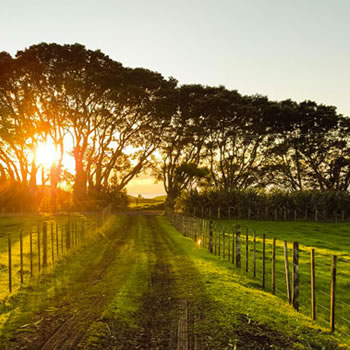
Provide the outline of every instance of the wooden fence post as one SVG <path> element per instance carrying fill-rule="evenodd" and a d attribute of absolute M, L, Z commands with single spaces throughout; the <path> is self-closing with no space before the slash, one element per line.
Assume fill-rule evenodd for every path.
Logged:
<path fill-rule="evenodd" d="M 217 231 L 218 241 L 218 255 L 221 256 L 221 236 L 220 227 L 218 227 L 218 233 Z"/>
<path fill-rule="evenodd" d="M 312 320 L 316 320 L 316 307 L 315 288 L 315 249 L 312 249 L 311 252 L 311 298 L 312 316 Z"/>
<path fill-rule="evenodd" d="M 218 219 L 221 219 L 221 209 L 222 208 L 218 207 Z"/>
<path fill-rule="evenodd" d="M 229 261 L 231 260 L 230 255 L 231 255 L 230 248 L 231 250 L 230 243 L 230 236 L 228 232 L 227 241 L 228 255 L 228 261 Z M 228 231 L 229 233 L 229 230 Z"/>
<path fill-rule="evenodd" d="M 213 236 L 214 234 L 214 254 L 217 255 L 217 225 L 214 225 Z"/>
<path fill-rule="evenodd" d="M 46 267 L 47 265 L 47 224 L 45 221 L 43 224 L 43 267 Z"/>
<path fill-rule="evenodd" d="M 241 266 L 241 248 L 240 225 L 237 225 L 236 230 L 236 265 L 239 269 Z"/>
<path fill-rule="evenodd" d="M 276 266 L 275 267 L 276 261 L 276 238 L 273 238 L 272 253 L 272 294 L 274 294 L 275 296 L 276 290 L 276 280 L 275 276 Z"/>
<path fill-rule="evenodd" d="M 256 278 L 256 233 L 254 228 L 253 235 L 253 277 Z"/>
<path fill-rule="evenodd" d="M 71 234 L 70 219 L 69 219 L 66 224 L 66 251 L 68 251 L 71 247 Z"/>
<path fill-rule="evenodd" d="M 299 304 L 298 300 L 299 296 L 299 251 L 298 242 L 293 242 L 293 262 L 292 279 L 293 283 L 292 296 L 292 301 L 293 307 L 297 310 L 299 310 Z"/>
<path fill-rule="evenodd" d="M 56 254 L 58 258 L 59 256 L 59 237 L 58 228 L 58 224 L 56 220 L 55 224 L 56 238 Z"/>
<path fill-rule="evenodd" d="M 53 222 L 51 222 L 51 242 L 52 258 L 52 263 L 54 263 L 54 235 Z"/>
<path fill-rule="evenodd" d="M 248 268 L 249 268 L 248 264 L 249 264 L 248 258 L 249 250 L 249 243 L 248 228 L 246 230 L 246 247 L 245 245 L 246 251 L 246 272 L 248 272 Z"/>
<path fill-rule="evenodd" d="M 41 246 L 40 239 L 41 241 L 40 232 L 40 225 L 38 225 L 37 228 L 37 238 L 38 254 L 38 273 L 40 273 L 41 269 Z"/>
<path fill-rule="evenodd" d="M 284 254 L 285 268 L 286 286 L 287 296 L 289 303 L 290 305 L 292 301 L 291 296 L 290 282 L 289 271 L 288 252 L 288 250 L 287 241 L 284 241 Z"/>
<path fill-rule="evenodd" d="M 65 228 L 64 224 L 63 227 L 61 224 L 61 247 L 62 257 L 64 254 L 64 239 Z"/>
<path fill-rule="evenodd" d="M 236 230 L 232 229 L 232 264 L 236 263 L 235 262 L 235 231 Z"/>
<path fill-rule="evenodd" d="M 32 228 L 30 228 L 30 276 L 33 277 L 33 241 L 32 232 Z"/>
<path fill-rule="evenodd" d="M 265 255 L 266 241 L 266 237 L 264 233 L 263 235 L 263 244 L 262 261 L 262 287 L 264 290 L 265 286 Z"/>
<path fill-rule="evenodd" d="M 25 283 L 24 282 L 23 277 L 23 234 L 21 230 L 19 235 L 20 239 L 20 268 L 21 284 Z"/>
<path fill-rule="evenodd" d="M 212 253 L 213 253 L 213 230 L 212 226 L 213 226 L 212 220 L 210 220 L 209 223 L 209 252 Z"/>
<path fill-rule="evenodd" d="M 12 290 L 12 258 L 11 241 L 11 235 L 9 232 L 8 237 L 8 262 L 9 280 L 9 291 L 11 294 Z"/>
<path fill-rule="evenodd" d="M 331 290 L 330 310 L 330 328 L 331 332 L 334 332 L 335 326 L 335 303 L 336 283 L 336 268 L 337 256 L 332 255 L 332 271 Z"/>
<path fill-rule="evenodd" d="M 223 258 L 224 260 L 226 255 L 225 254 L 225 247 L 226 249 L 225 244 L 225 227 L 223 227 L 223 242 L 222 246 L 223 250 Z"/>

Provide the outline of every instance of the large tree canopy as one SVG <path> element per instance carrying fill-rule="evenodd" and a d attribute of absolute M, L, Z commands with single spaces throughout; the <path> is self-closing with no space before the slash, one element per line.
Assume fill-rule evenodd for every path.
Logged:
<path fill-rule="evenodd" d="M 123 190 L 129 181 L 151 166 L 157 178 L 163 182 L 168 196 L 168 205 L 172 206 L 183 191 L 191 191 L 212 188 L 228 191 L 256 188 L 294 190 L 348 191 L 350 186 L 350 160 L 349 119 L 337 113 L 336 108 L 309 101 L 299 103 L 289 100 L 278 102 L 259 95 L 245 96 L 225 88 L 196 85 L 178 86 L 174 78 L 165 79 L 159 74 L 142 68 L 130 69 L 113 60 L 101 52 L 89 50 L 80 44 L 64 45 L 42 43 L 21 51 L 14 57 L 4 52 L 0 54 L 0 184 L 20 184 L 29 194 L 37 191 L 37 178 L 41 174 L 41 184 L 50 183 L 54 206 L 58 185 L 64 181 L 71 181 L 76 205 L 88 199 L 100 200 Z M 49 171 L 37 158 L 37 148 L 51 142 L 58 152 Z M 65 169 L 64 156 L 68 153 L 74 158 L 75 168 Z"/>
<path fill-rule="evenodd" d="M 0 69 L 1 77 L 0 95 L 2 158 L 1 174 L 22 182 L 31 181 L 34 185 L 38 168 L 34 155 L 29 163 L 30 154 L 35 154 L 37 143 L 50 137 L 59 148 L 62 156 L 54 174 L 55 183 L 59 179 L 66 140 L 70 139 L 75 162 L 74 187 L 74 196 L 76 201 L 83 200 L 88 192 L 92 193 L 97 197 L 107 190 L 112 182 L 120 191 L 149 162 L 150 158 L 160 141 L 160 136 L 169 122 L 169 108 L 165 100 L 176 84 L 174 80 L 167 81 L 159 74 L 141 68 L 135 69 L 125 68 L 99 51 L 91 51 L 78 44 L 72 45 L 40 44 L 18 53 L 15 59 L 6 54 L 1 55 Z M 129 147 L 133 150 L 130 154 L 126 153 Z"/>

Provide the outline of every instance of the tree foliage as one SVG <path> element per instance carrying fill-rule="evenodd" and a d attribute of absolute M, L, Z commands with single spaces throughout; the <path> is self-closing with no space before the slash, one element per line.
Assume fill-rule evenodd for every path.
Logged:
<path fill-rule="evenodd" d="M 156 178 L 164 183 L 168 206 L 173 207 L 182 193 L 231 193 L 233 197 L 239 192 L 263 189 L 268 192 L 279 190 L 288 192 L 313 191 L 340 193 L 350 191 L 350 119 L 337 113 L 336 108 L 309 101 L 297 102 L 291 100 L 273 101 L 261 95 L 246 96 L 222 86 L 178 85 L 174 78 L 165 79 L 159 74 L 143 68 L 127 68 L 99 51 L 92 51 L 79 44 L 63 45 L 42 43 L 21 51 L 14 57 L 4 52 L 0 54 L 0 185 L 5 189 L 17 184 L 27 189 L 28 198 L 35 198 L 38 191 L 37 180 L 41 171 L 41 184 L 50 183 L 54 205 L 60 184 L 72 182 L 75 205 L 92 200 L 105 201 L 112 196 L 121 198 L 127 184 L 136 176 L 147 169 L 152 168 Z M 35 157 L 38 146 L 50 141 L 56 146 L 58 155 L 49 172 L 45 170 Z M 64 156 L 68 151 L 74 158 L 75 170 L 64 169 Z"/>

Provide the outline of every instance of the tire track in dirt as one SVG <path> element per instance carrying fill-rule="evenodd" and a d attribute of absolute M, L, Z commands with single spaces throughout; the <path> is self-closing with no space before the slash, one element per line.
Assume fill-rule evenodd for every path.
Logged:
<path fill-rule="evenodd" d="M 129 350 L 134 349 L 201 350 L 199 343 L 193 333 L 193 321 L 195 317 L 191 314 L 193 310 L 191 306 L 193 302 L 190 294 L 188 300 L 182 295 L 178 296 L 178 287 L 182 282 L 184 264 L 188 269 L 188 265 L 193 268 L 190 258 L 178 255 L 177 246 L 169 238 L 167 232 L 164 232 L 158 224 L 155 218 L 149 217 L 145 217 L 145 221 L 152 240 L 152 251 L 155 255 L 155 259 L 151 267 L 151 272 L 148 289 L 142 299 L 142 305 L 134 317 L 137 319 L 137 328 L 120 331 L 124 326 L 117 320 L 109 321 L 109 326 L 111 333 L 108 339 L 101 339 L 101 347 L 97 349 L 120 349 Z M 174 271 L 174 266 L 178 267 L 180 271 Z M 196 283 L 196 288 L 199 288 Z"/>
<path fill-rule="evenodd" d="M 110 324 L 111 334 L 117 339 L 100 348 L 110 350 L 114 349 L 183 350 L 235 349 L 243 350 L 288 349 L 292 348 L 293 341 L 289 338 L 253 321 L 247 322 L 243 315 L 236 314 L 239 321 L 236 326 L 223 324 L 219 315 L 227 315 L 226 305 L 219 303 L 206 294 L 205 282 L 201 274 L 194 265 L 191 257 L 187 255 L 170 234 L 162 229 L 155 217 L 147 217 L 146 222 L 152 237 L 156 259 L 154 264 L 148 291 L 143 298 L 141 307 L 137 313 L 138 326 L 137 330 L 128 330 L 123 332 L 123 337 L 118 336 L 118 320 Z"/>

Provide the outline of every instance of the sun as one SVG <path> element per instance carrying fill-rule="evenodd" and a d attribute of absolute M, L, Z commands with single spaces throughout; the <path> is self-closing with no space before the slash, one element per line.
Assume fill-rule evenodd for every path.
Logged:
<path fill-rule="evenodd" d="M 43 143 L 39 143 L 36 150 L 36 157 L 37 163 L 47 169 L 50 169 L 53 164 L 57 161 L 57 153 L 56 148 L 53 142 L 47 141 Z"/>

